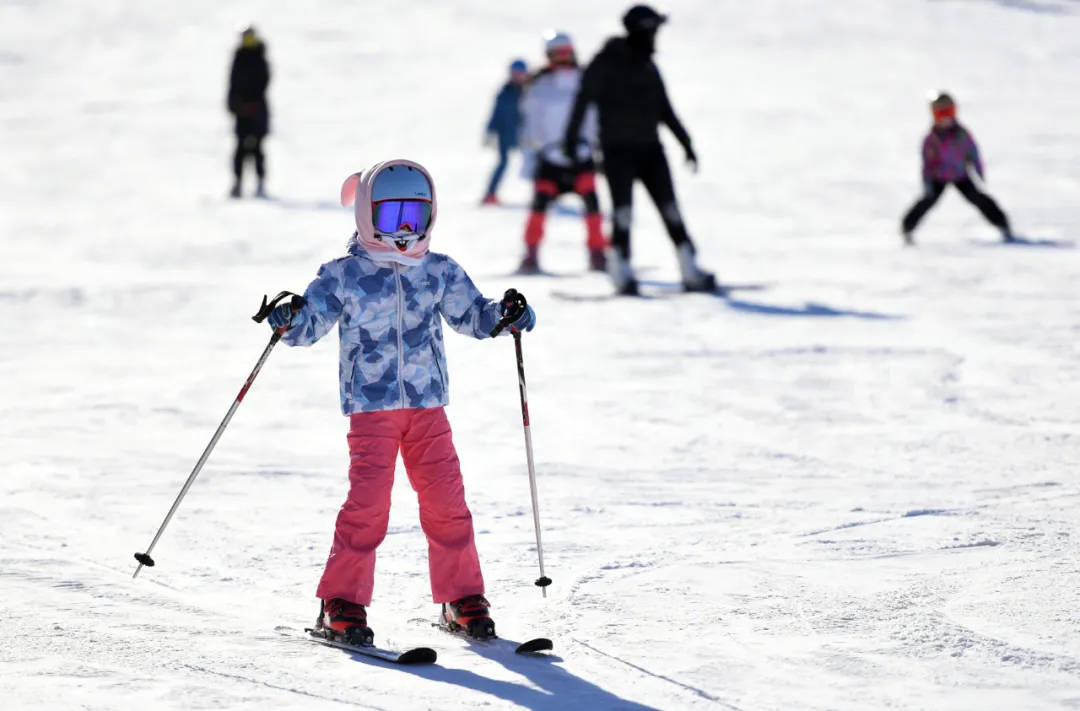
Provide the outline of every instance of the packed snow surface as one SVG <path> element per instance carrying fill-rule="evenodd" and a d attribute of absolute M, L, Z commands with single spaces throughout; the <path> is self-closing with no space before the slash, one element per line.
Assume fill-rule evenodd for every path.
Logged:
<path fill-rule="evenodd" d="M 698 175 L 683 167 L 680 148 L 664 134 L 680 199 L 702 262 L 733 288 L 728 297 L 665 294 L 650 299 L 558 298 L 607 294 L 606 277 L 585 272 L 584 227 L 569 197 L 552 213 L 541 257 L 548 276 L 515 277 L 530 188 L 511 167 L 499 207 L 478 207 L 494 156 L 479 145 L 493 96 L 514 56 L 539 63 L 543 28 L 568 30 L 586 61 L 618 27 L 624 2 L 170 3 L 0 2 L 0 443 L 0 702 L 6 708 L 714 709 L 1080 708 L 1080 289 L 1080 4 L 1071 1 L 672 0 L 656 58 L 702 162 Z M 154 552 L 158 564 L 133 580 L 133 553 L 145 548 L 270 335 L 249 319 L 264 292 L 303 289 L 321 263 L 341 254 L 352 218 L 335 200 L 347 174 L 390 157 L 410 157 L 430 167 L 442 197 L 433 248 L 457 258 L 489 297 L 515 286 L 534 304 L 540 323 L 524 340 L 549 593 L 541 597 L 511 340 L 475 341 L 448 333 L 453 425 L 495 619 L 506 638 L 553 637 L 554 656 L 536 660 L 475 648 L 436 631 L 414 494 L 399 470 L 389 536 L 381 549 L 371 623 L 383 644 L 437 648 L 438 665 L 405 670 L 308 643 L 301 632 L 318 610 L 314 592 L 346 486 L 346 421 L 338 412 L 335 333 L 311 349 L 277 348 Z M 898 218 L 919 192 L 918 145 L 928 124 L 927 91 L 950 89 L 986 160 L 990 190 L 1026 242 L 1009 246 L 953 191 L 919 227 L 916 248 L 901 247 Z M 268 200 L 228 200 L 231 124 L 223 106 L 227 68 L 238 31 L 252 21 L 265 36 L 272 65 Z M 643 190 L 637 195 L 633 262 L 653 294 L 677 283 L 675 255 Z"/>

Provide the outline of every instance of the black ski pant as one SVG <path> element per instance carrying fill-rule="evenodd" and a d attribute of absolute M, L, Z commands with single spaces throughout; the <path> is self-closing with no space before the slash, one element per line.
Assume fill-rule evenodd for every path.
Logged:
<path fill-rule="evenodd" d="M 666 229 L 676 247 L 691 240 L 686 231 L 676 199 L 669 166 L 661 144 L 657 142 L 640 144 L 603 144 L 604 172 L 611 192 L 613 208 L 612 245 L 625 260 L 630 258 L 630 232 L 632 212 L 632 190 L 635 179 L 640 179 L 660 213 Z"/>
<path fill-rule="evenodd" d="M 1003 231 L 1009 231 L 1008 220 L 1006 216 L 997 204 L 989 195 L 980 191 L 969 178 L 951 182 L 968 201 L 975 205 L 989 222 Z M 902 222 L 904 232 L 912 231 L 923 217 L 939 199 L 949 182 L 933 181 L 927 181 L 924 194 L 909 210 L 905 215 Z"/>
<path fill-rule="evenodd" d="M 237 133 L 237 144 L 233 159 L 233 168 L 237 184 L 241 181 L 245 159 L 249 156 L 254 158 L 256 174 L 261 182 L 265 175 L 265 160 L 262 148 L 263 134 L 243 134 Z"/>

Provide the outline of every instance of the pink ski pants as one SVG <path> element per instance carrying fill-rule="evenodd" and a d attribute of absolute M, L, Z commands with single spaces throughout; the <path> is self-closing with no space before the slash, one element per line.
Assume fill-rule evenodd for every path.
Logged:
<path fill-rule="evenodd" d="M 465 501 L 460 464 L 453 445 L 450 426 L 442 407 L 358 413 L 350 415 L 349 449 L 350 459 L 348 496 L 337 517 L 332 549 L 316 593 L 320 599 L 340 598 L 368 606 L 372 597 L 376 549 L 386 536 L 397 453 L 400 449 L 411 486 L 418 494 L 420 524 L 428 540 L 429 571 L 433 600 L 439 604 L 485 591 L 474 539 L 472 519 Z"/>

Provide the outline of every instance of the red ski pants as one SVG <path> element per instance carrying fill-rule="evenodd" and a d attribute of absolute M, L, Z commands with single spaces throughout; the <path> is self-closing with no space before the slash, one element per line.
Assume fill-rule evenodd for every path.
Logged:
<path fill-rule="evenodd" d="M 420 524 L 428 540 L 429 571 L 433 600 L 438 603 L 485 592 L 475 543 L 471 514 L 466 505 L 460 465 L 452 441 L 451 429 L 442 407 L 351 414 L 348 440 L 350 455 L 349 494 L 337 517 L 332 549 L 316 594 L 321 599 L 340 598 L 367 606 L 371 602 L 377 548 L 386 536 L 397 453 L 401 452 L 410 483 L 418 495 Z"/>

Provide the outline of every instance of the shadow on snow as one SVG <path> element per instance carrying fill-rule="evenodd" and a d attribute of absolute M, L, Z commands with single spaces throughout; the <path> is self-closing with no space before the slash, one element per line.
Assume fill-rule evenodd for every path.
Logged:
<path fill-rule="evenodd" d="M 513 673 L 523 676 L 537 688 L 511 681 L 492 679 L 472 671 L 435 665 L 426 666 L 399 666 L 354 653 L 347 653 L 358 661 L 386 666 L 433 681 L 458 686 L 471 691 L 481 692 L 535 711 L 561 711 L 569 706 L 592 709 L 616 709 L 634 711 L 658 711 L 654 707 L 630 701 L 592 683 L 555 664 L 563 659 L 554 655 L 521 656 L 496 648 L 476 644 L 469 647 L 471 652 L 500 664 Z"/>
<path fill-rule="evenodd" d="M 784 316 L 819 317 L 844 317 L 874 320 L 902 320 L 903 316 L 873 312 L 837 308 L 814 302 L 806 302 L 801 306 L 782 306 L 749 301 L 738 299 L 726 298 L 728 306 L 735 310 L 762 315 Z"/>
<path fill-rule="evenodd" d="M 1001 247 L 1005 248 L 1018 247 L 1035 247 L 1065 249 L 1075 249 L 1075 243 L 1071 240 L 1041 239 L 1036 239 L 1019 236 L 1014 236 L 1012 240 L 1008 242 L 1000 241 L 991 242 L 981 241 L 976 242 L 979 246 L 990 247 Z"/>

